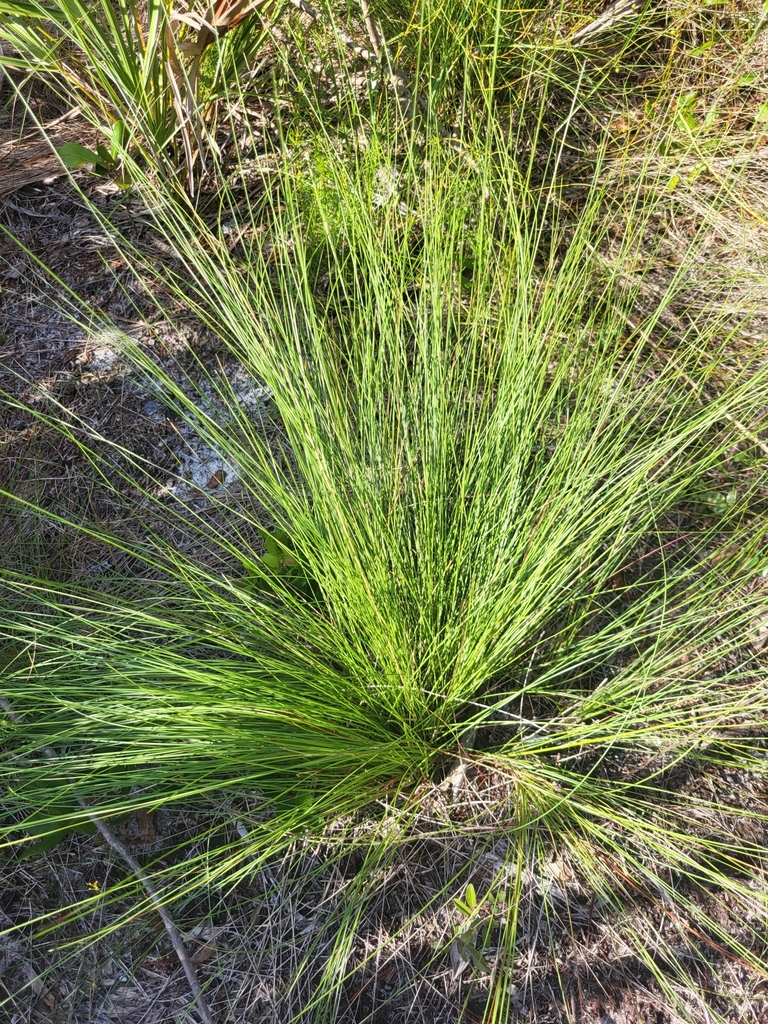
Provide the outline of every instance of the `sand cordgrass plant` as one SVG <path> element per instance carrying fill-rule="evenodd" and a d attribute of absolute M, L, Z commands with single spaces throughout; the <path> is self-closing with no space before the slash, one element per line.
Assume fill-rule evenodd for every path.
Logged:
<path fill-rule="evenodd" d="M 108 821 L 136 808 L 217 806 L 208 831 L 146 866 L 171 909 L 201 890 L 224 894 L 282 862 L 293 872 L 272 894 L 309 887 L 334 864 L 343 882 L 324 890 L 309 932 L 274 937 L 263 958 L 292 942 L 290 969 L 275 981 L 270 1020 L 375 1020 L 384 1007 L 405 1013 L 427 978 L 454 1018 L 503 1022 L 535 996 L 535 957 L 556 1000 L 567 993 L 572 965 L 560 954 L 562 933 L 608 948 L 683 1018 L 727 1019 L 728 994 L 706 979 L 724 963 L 765 976 L 764 742 L 768 697 L 755 648 L 755 619 L 765 607 L 765 468 L 758 442 L 767 427 L 768 369 L 760 354 L 732 363 L 739 342 L 715 295 L 690 318 L 677 315 L 697 239 L 649 313 L 636 317 L 643 276 L 635 257 L 657 213 L 641 191 L 612 197 L 599 183 L 584 186 L 574 222 L 553 178 L 541 185 L 490 114 L 470 134 L 485 141 L 467 157 L 436 136 L 420 142 L 382 137 L 365 124 L 366 145 L 347 150 L 319 135 L 254 194 L 225 189 L 221 209 L 240 218 L 238 241 L 147 178 L 136 185 L 177 259 L 161 272 L 164 281 L 224 342 L 219 366 L 188 353 L 173 367 L 125 338 L 123 352 L 138 382 L 234 469 L 224 494 L 176 492 L 152 465 L 103 437 L 50 393 L 37 415 L 77 445 L 118 492 L 135 494 L 145 530 L 121 534 L 95 522 L 66 523 L 132 558 L 135 573 L 51 583 L 20 567 L 6 573 L 3 586 L 4 695 L 15 711 L 3 724 L 7 855 L 83 819 L 82 800 Z M 440 850 L 442 869 L 387 918 L 380 902 L 392 875 Z M 96 908 L 112 909 L 111 928 L 152 905 L 130 877 L 78 906 L 84 922 Z M 233 364 L 272 397 L 258 415 L 242 403 L 224 368 Z M 364 988 L 382 958 L 398 965 L 390 988 Z M 57 516 L 7 492 L 3 500 L 55 522 Z M 617 224 L 619 241 L 608 264 L 598 253 Z M 151 270 L 126 239 L 119 244 L 141 273 Z M 407 961 L 397 953 L 420 932 L 420 954 Z"/>

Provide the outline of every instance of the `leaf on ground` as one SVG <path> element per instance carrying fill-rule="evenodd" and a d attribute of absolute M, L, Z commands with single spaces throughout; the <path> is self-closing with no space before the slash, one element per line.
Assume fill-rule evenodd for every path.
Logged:
<path fill-rule="evenodd" d="M 754 618 L 751 624 L 752 637 L 751 642 L 753 649 L 757 652 L 764 650 L 768 644 L 768 609 L 764 609 L 759 615 Z"/>

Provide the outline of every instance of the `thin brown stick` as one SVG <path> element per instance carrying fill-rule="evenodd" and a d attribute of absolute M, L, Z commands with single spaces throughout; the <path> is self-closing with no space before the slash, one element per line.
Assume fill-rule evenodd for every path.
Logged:
<path fill-rule="evenodd" d="M 390 57 L 385 38 L 380 26 L 371 15 L 367 0 L 360 0 L 361 12 L 363 16 L 370 41 L 376 57 L 380 61 L 383 55 L 389 70 L 389 81 L 399 101 L 407 120 L 411 120 L 415 117 L 417 110 L 424 112 L 424 105 L 416 92 L 394 66 Z"/>
<path fill-rule="evenodd" d="M 380 58 L 382 36 L 378 25 L 373 21 L 367 1 L 368 0 L 360 0 L 360 5 L 371 45 L 377 60 Z"/>
<path fill-rule="evenodd" d="M 78 797 L 78 802 L 110 848 L 124 860 L 146 891 L 155 909 L 161 918 L 185 973 L 193 998 L 193 1004 L 197 1007 L 204 1024 L 213 1024 L 213 1018 L 209 1007 L 200 987 L 194 967 L 186 951 L 177 928 L 166 908 L 157 889 L 123 842 L 114 834 L 105 821 L 96 815 L 82 799 Z"/>
<path fill-rule="evenodd" d="M 189 81 L 185 76 L 176 48 L 176 41 L 172 28 L 169 24 L 165 29 L 166 43 L 168 50 L 168 59 L 166 63 L 166 71 L 173 98 L 173 103 L 177 116 L 179 129 L 182 139 L 187 167 L 187 183 L 190 196 L 194 196 L 195 192 L 194 169 L 194 160 L 188 126 L 189 111 L 181 92 L 182 84 L 185 84 L 186 96 L 189 101 L 191 85 Z"/>
<path fill-rule="evenodd" d="M 110 848 L 122 858 L 144 888 L 152 904 L 162 920 L 175 951 L 181 963 L 193 996 L 193 1004 L 198 1010 L 204 1024 L 214 1024 L 214 1020 L 198 981 L 195 969 L 187 953 L 177 928 L 164 904 L 158 889 L 123 842 L 118 838 L 102 818 L 98 816 L 82 798 L 77 797 L 78 803 Z M 12 721 L 19 723 L 23 721 L 23 717 L 13 712 L 10 702 L 0 695 L 0 706 Z M 44 754 L 50 759 L 56 759 L 56 752 L 50 747 L 44 747 Z"/>

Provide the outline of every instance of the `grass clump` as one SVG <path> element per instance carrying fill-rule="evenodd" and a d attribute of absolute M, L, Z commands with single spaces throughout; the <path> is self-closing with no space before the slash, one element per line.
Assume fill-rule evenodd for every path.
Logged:
<path fill-rule="evenodd" d="M 133 809 L 217 807 L 207 826 L 147 867 L 169 903 L 180 909 L 204 890 L 214 904 L 243 885 L 316 903 L 309 931 L 275 915 L 253 939 L 256 970 L 273 972 L 271 1020 L 374 1021 L 420 1004 L 437 1019 L 505 1021 L 535 1005 L 546 985 L 559 1012 L 579 974 L 574 949 L 593 940 L 684 1019 L 728 1019 L 728 994 L 706 980 L 724 964 L 765 975 L 764 806 L 745 806 L 744 793 L 764 785 L 765 688 L 757 660 L 754 623 L 764 606 L 767 369 L 761 353 L 739 348 L 740 313 L 715 292 L 692 307 L 688 290 L 705 226 L 648 307 L 643 248 L 670 196 L 645 187 L 654 167 L 641 166 L 634 194 L 611 194 L 605 143 L 588 180 L 561 196 L 562 142 L 555 140 L 545 178 L 490 113 L 467 134 L 484 141 L 467 154 L 435 135 L 383 137 L 367 121 L 365 146 L 346 150 L 320 134 L 255 195 L 226 188 L 217 201 L 240 220 L 237 244 L 201 209 L 171 201 L 150 176 L 135 183 L 176 258 L 155 274 L 223 340 L 219 367 L 189 351 L 173 366 L 125 339 L 123 350 L 139 380 L 234 471 L 221 497 L 204 488 L 175 492 L 158 470 L 52 399 L 38 416 L 86 454 L 105 481 L 138 495 L 144 530 L 121 533 L 92 522 L 76 527 L 134 560 L 135 573 L 51 584 L 24 567 L 6 572 L 1 634 L 6 645 L 4 769 L 11 786 L 4 837 L 11 849 L 41 835 L 83 821 L 82 800 L 108 820 Z M 84 919 L 99 905 L 116 925 L 149 905 L 127 879 L 79 906 Z M 233 366 L 272 397 L 257 416 L 242 403 L 225 369 Z M 123 238 L 122 250 L 149 278 L 150 266 Z M 390 987 L 375 984 L 381 961 L 395 966 Z"/>

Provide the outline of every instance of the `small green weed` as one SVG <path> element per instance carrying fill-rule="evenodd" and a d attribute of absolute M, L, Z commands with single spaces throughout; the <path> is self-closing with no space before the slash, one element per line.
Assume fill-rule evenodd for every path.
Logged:
<path fill-rule="evenodd" d="M 474 884 L 468 883 L 463 900 L 458 898 L 454 899 L 454 905 L 464 917 L 464 921 L 455 929 L 453 940 L 458 956 L 463 960 L 472 964 L 477 971 L 488 974 L 492 970 L 483 952 L 489 945 L 491 930 L 499 927 L 505 922 L 497 907 L 499 897 L 494 897 L 489 893 L 479 902 Z"/>

